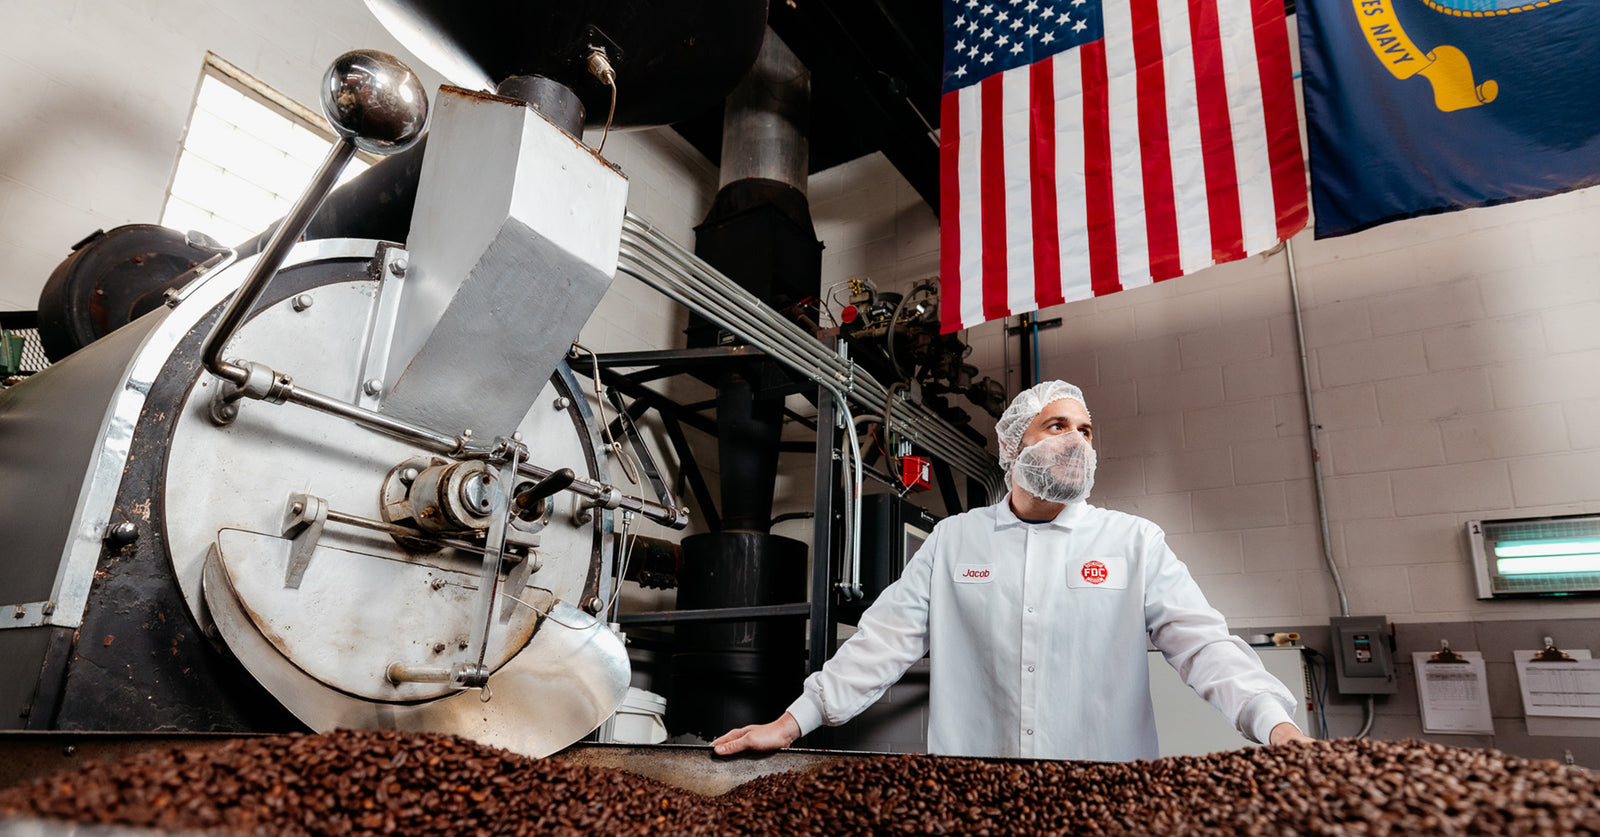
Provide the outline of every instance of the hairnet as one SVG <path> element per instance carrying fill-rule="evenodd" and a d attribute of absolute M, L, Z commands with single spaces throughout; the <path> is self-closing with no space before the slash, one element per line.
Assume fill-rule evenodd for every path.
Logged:
<path fill-rule="evenodd" d="M 1057 400 L 1069 398 L 1077 401 L 1088 409 L 1082 391 L 1075 385 L 1059 380 L 1053 380 L 1040 383 L 1018 395 L 995 424 L 999 454 L 999 463 L 1008 473 L 1021 448 L 1026 429 L 1045 407 Z"/>

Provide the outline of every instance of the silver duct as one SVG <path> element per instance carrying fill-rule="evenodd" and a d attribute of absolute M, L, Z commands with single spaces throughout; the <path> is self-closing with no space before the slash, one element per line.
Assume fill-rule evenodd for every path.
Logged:
<path fill-rule="evenodd" d="M 727 99 L 724 118 L 719 189 L 740 180 L 761 179 L 781 182 L 805 193 L 809 162 L 807 134 L 809 126 L 810 72 L 769 27 L 755 64 Z"/>

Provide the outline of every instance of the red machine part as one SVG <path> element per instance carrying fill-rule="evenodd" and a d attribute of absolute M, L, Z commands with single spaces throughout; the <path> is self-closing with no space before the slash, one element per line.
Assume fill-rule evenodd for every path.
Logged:
<path fill-rule="evenodd" d="M 901 472 L 900 476 L 902 489 L 909 491 L 922 491 L 931 487 L 931 462 L 929 458 L 918 456 L 905 456 L 900 459 L 901 467 Z"/>

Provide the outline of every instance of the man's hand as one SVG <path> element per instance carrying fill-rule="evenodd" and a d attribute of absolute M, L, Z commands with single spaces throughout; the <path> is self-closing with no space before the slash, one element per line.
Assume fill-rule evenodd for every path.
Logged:
<path fill-rule="evenodd" d="M 790 713 L 785 712 L 778 720 L 767 724 L 746 726 L 730 731 L 712 742 L 716 755 L 728 755 L 747 750 L 768 751 L 783 749 L 789 746 L 800 737 L 801 733 L 798 723 Z"/>
<path fill-rule="evenodd" d="M 1292 743 L 1296 744 L 1309 743 L 1316 740 L 1303 734 L 1294 724 L 1286 722 L 1276 725 L 1271 731 L 1269 744 L 1274 746 Z"/>

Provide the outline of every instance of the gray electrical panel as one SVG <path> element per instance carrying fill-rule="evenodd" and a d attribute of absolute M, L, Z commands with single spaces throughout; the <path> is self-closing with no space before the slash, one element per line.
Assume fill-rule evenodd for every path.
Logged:
<path fill-rule="evenodd" d="M 1338 690 L 1342 694 L 1395 694 L 1397 690 L 1394 668 L 1392 638 L 1385 616 L 1346 616 L 1331 619 L 1331 635 L 1334 646 L 1332 654 L 1335 663 Z"/>

